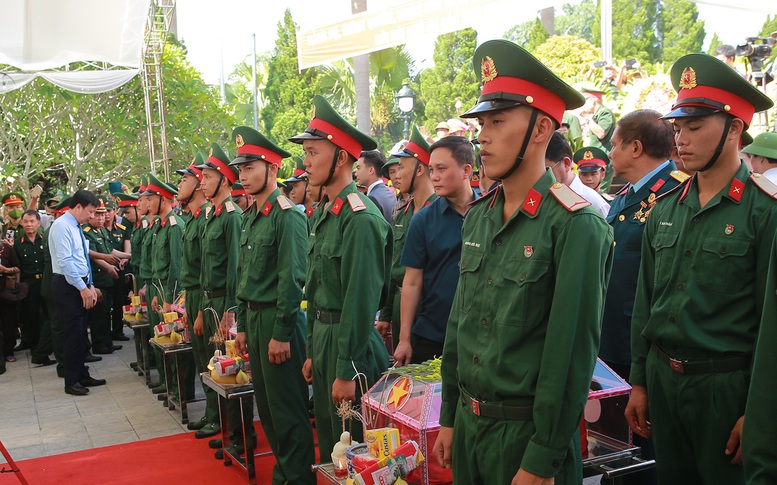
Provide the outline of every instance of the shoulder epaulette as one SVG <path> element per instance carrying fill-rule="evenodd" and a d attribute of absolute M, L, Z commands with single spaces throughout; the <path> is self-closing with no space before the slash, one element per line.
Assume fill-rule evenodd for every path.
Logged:
<path fill-rule="evenodd" d="M 684 183 L 680 183 L 666 191 L 662 193 L 657 195 L 655 199 L 656 201 L 661 199 L 671 194 L 672 194 L 680 188 L 685 186 L 685 184 Z"/>
<path fill-rule="evenodd" d="M 169 220 L 171 226 L 176 226 L 177 224 L 177 220 L 175 216 L 176 215 L 170 215 Z"/>
<path fill-rule="evenodd" d="M 88 233 L 90 230 L 91 232 L 91 226 L 87 225 L 83 227 L 83 232 Z"/>
<path fill-rule="evenodd" d="M 119 229 L 123 231 L 126 230 L 126 226 L 121 225 L 123 224 L 115 223 L 115 226 L 119 228 Z"/>
<path fill-rule="evenodd" d="M 480 198 L 477 198 L 467 204 L 468 206 L 472 206 L 478 203 L 490 198 L 491 197 L 495 197 L 497 194 L 501 185 L 497 185 L 497 186 L 481 196 Z"/>
<path fill-rule="evenodd" d="M 551 194 L 555 197 L 557 201 L 569 211 L 574 212 L 592 204 L 575 192 L 566 185 L 561 183 L 555 183 L 549 189 Z"/>
<path fill-rule="evenodd" d="M 291 202 L 285 196 L 281 195 L 279 195 L 276 199 L 279 207 L 283 210 L 288 210 L 292 208 L 293 206 Z"/>
<path fill-rule="evenodd" d="M 234 212 L 237 209 L 232 201 L 226 201 L 224 204 L 225 207 L 228 213 Z"/>
<path fill-rule="evenodd" d="M 689 179 L 690 175 L 686 174 L 686 173 L 679 170 L 675 170 L 671 172 L 670 171 L 670 176 L 681 183 L 682 183 Z"/>
<path fill-rule="evenodd" d="M 146 229 L 149 227 L 149 221 L 147 220 L 143 220 L 142 222 L 142 226 L 145 230 Z"/>
<path fill-rule="evenodd" d="M 361 199 L 358 194 L 354 192 L 347 196 L 347 200 L 353 212 L 358 212 L 366 209 L 367 207 Z"/>
<path fill-rule="evenodd" d="M 777 186 L 766 177 L 765 178 L 762 174 L 754 173 L 749 177 L 761 190 L 774 199 L 777 199 Z"/>

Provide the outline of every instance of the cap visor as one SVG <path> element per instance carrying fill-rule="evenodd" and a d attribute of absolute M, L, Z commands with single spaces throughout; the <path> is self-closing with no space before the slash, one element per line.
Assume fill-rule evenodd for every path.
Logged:
<path fill-rule="evenodd" d="M 578 172 L 583 173 L 589 173 L 598 171 L 604 168 L 605 167 L 594 166 L 590 166 L 588 167 L 578 167 Z"/>
<path fill-rule="evenodd" d="M 711 107 L 701 106 L 681 106 L 674 109 L 669 113 L 663 116 L 662 119 L 672 119 L 686 117 L 693 117 L 704 116 L 722 112 L 719 110 Z"/>
<path fill-rule="evenodd" d="M 244 156 L 237 156 L 233 161 L 229 163 L 229 166 L 235 166 L 250 162 L 251 161 L 258 160 L 262 160 L 258 158 L 250 159 Z"/>
<path fill-rule="evenodd" d="M 472 118 L 476 117 L 481 113 L 500 110 L 519 106 L 522 104 L 514 101 L 494 99 L 495 100 L 481 101 L 465 113 L 459 116 L 462 118 Z"/>
<path fill-rule="evenodd" d="M 399 152 L 388 155 L 391 157 L 406 158 L 410 157 L 411 158 L 414 156 L 403 151 L 401 151 Z"/>
<path fill-rule="evenodd" d="M 306 140 L 322 140 L 326 138 L 306 132 L 304 132 L 288 139 L 291 143 L 302 144 Z"/>

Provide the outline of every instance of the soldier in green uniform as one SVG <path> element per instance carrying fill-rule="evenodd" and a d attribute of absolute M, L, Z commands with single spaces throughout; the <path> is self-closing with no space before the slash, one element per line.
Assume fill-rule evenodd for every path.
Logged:
<path fill-rule="evenodd" d="M 302 366 L 305 359 L 305 316 L 300 307 L 305 276 L 307 245 L 307 219 L 277 188 L 277 170 L 290 154 L 279 148 L 254 129 L 240 126 L 233 131 L 238 156 L 231 164 L 239 169 L 242 186 L 256 201 L 243 216 L 240 244 L 239 273 L 237 288 L 238 300 L 236 350 L 240 353 L 249 352 L 255 398 L 260 422 L 277 461 L 273 473 L 273 485 L 314 484 L 315 478 L 309 467 L 315 462 L 314 441 L 308 411 L 309 391 L 302 373 Z"/>
<path fill-rule="evenodd" d="M 145 194 L 148 198 L 149 210 L 157 214 L 156 229 L 153 235 L 149 253 L 151 260 L 151 281 L 147 288 L 147 298 L 149 294 L 149 323 L 152 328 L 161 322 L 161 314 L 171 312 L 171 305 L 181 288 L 179 282 L 184 224 L 183 219 L 172 211 L 172 203 L 178 190 L 159 180 L 152 173 L 149 177 Z M 163 382 L 164 390 L 175 395 L 180 395 L 175 382 Z M 156 350 L 157 369 L 163 374 L 163 365 L 161 352 Z M 190 374 L 184 376 L 185 382 L 193 382 L 193 367 Z M 185 391 L 180 399 L 193 399 L 194 395 L 187 395 Z M 193 392 L 193 384 L 187 389 Z M 166 377 L 161 375 L 160 381 Z"/>
<path fill-rule="evenodd" d="M 112 297 L 112 288 L 114 280 L 118 278 L 118 267 L 103 259 L 103 255 L 109 255 L 111 251 L 110 242 L 110 236 L 104 226 L 106 207 L 102 201 L 93 217 L 83 227 L 84 235 L 89 245 L 89 255 L 92 268 L 94 286 L 98 291 L 98 302 L 88 311 L 88 324 L 91 334 L 92 354 L 110 354 L 122 347 L 112 345 L 110 313 Z"/>
<path fill-rule="evenodd" d="M 3 204 L 5 208 L 5 212 L 7 216 L 7 220 L 3 227 L 3 232 L 2 236 L 8 240 L 9 232 L 11 230 L 10 244 L 13 245 L 15 239 L 19 238 L 24 232 L 23 228 L 21 224 L 21 219 L 24 212 L 24 200 L 20 193 L 10 192 L 2 197 Z M 26 350 L 24 349 L 15 349 L 18 350 Z"/>
<path fill-rule="evenodd" d="M 388 357 L 385 345 L 374 326 L 376 314 L 385 300 L 389 284 L 392 253 L 391 229 L 375 204 L 358 191 L 352 179 L 351 170 L 362 151 L 376 149 L 375 141 L 355 128 L 337 114 L 323 97 L 316 95 L 313 100 L 312 119 L 305 131 L 289 140 L 303 145 L 309 181 L 312 186 L 325 188 L 326 194 L 310 219 L 308 262 L 306 292 L 309 302 L 307 313 L 307 358 L 303 370 L 308 381 L 312 379 L 315 416 L 322 460 L 328 456 L 342 431 L 341 419 L 336 413 L 336 406 L 348 400 L 354 409 L 360 409 L 360 397 L 388 366 Z M 350 426 L 353 439 L 362 441 L 361 423 L 354 419 Z"/>
<path fill-rule="evenodd" d="M 463 224 L 459 280 L 450 315 L 442 359 L 442 405 L 440 415 L 440 430 L 433 452 L 443 467 L 452 466 L 454 483 L 480 484 L 533 483 L 579 484 L 583 481 L 579 428 L 596 359 L 603 302 L 612 261 L 613 231 L 585 199 L 554 179 L 552 171 L 545 169 L 545 153 L 551 137 L 562 121 L 564 110 L 582 106 L 582 97 L 524 49 L 506 40 L 491 40 L 476 49 L 473 63 L 484 86 L 477 105 L 461 116 L 478 118 L 482 162 L 489 176 L 503 184 L 473 204 Z M 580 247 L 586 248 L 585 258 L 580 256 Z"/>
<path fill-rule="evenodd" d="M 122 260 L 119 266 L 119 278 L 115 280 L 112 290 L 111 326 L 112 330 L 111 337 L 113 341 L 126 341 L 130 339 L 123 334 L 122 308 L 127 302 L 127 289 L 125 283 L 125 277 L 127 273 L 126 265 L 131 257 L 131 241 L 132 227 L 125 223 L 117 223 L 117 215 L 118 207 L 115 201 L 109 198 L 106 202 L 105 228 L 110 236 L 109 240 L 112 251 Z"/>
<path fill-rule="evenodd" d="M 611 138 L 614 132 L 616 125 L 615 115 L 608 107 L 603 104 L 603 99 L 604 91 L 597 89 L 589 88 L 585 88 L 581 90 L 586 100 L 585 105 L 581 111 L 581 115 L 586 122 L 589 133 L 588 146 L 598 148 L 607 153 L 612 149 Z M 604 193 L 608 193 L 613 177 L 613 171 L 612 164 L 608 163 L 605 170 L 605 175 L 600 185 L 600 192 Z"/>
<path fill-rule="evenodd" d="M 21 281 L 26 283 L 29 289 L 27 297 L 20 302 L 19 309 L 22 324 L 21 329 L 23 343 L 27 333 L 31 351 L 31 363 L 41 365 L 50 365 L 56 363 L 48 358 L 52 351 L 50 327 L 47 322 L 49 317 L 41 300 L 41 284 L 45 265 L 43 237 L 40 228 L 40 215 L 37 211 L 31 210 L 25 212 L 22 218 L 22 224 L 25 233 L 15 240 L 15 250 L 20 263 L 20 273 Z"/>
<path fill-rule="evenodd" d="M 405 268 L 400 262 L 405 241 L 405 235 L 414 214 L 431 203 L 437 198 L 431 181 L 429 169 L 429 143 L 414 125 L 409 142 L 402 151 L 391 155 L 398 161 L 400 168 L 397 178 L 398 182 L 405 187 L 401 192 L 408 194 L 411 198 L 397 207 L 393 227 L 393 256 L 391 274 L 391 282 L 386 302 L 380 312 L 380 321 L 377 327 L 380 333 L 384 334 L 391 328 L 394 349 L 398 346 L 400 333 L 401 290 L 405 274 Z"/>
<path fill-rule="evenodd" d="M 756 112 L 772 107 L 772 101 L 723 62 L 704 54 L 691 54 L 680 58 L 671 68 L 671 81 L 679 94 L 671 112 L 664 117 L 673 121 L 675 139 L 681 167 L 695 174 L 682 190 L 668 196 L 652 210 L 645 227 L 631 332 L 632 361 L 630 379 L 633 387 L 625 414 L 633 431 L 644 437 L 652 435 L 656 451 L 658 483 L 746 483 L 741 462 L 741 435 L 752 359 L 764 301 L 776 295 L 766 293 L 766 278 L 770 252 L 777 228 L 777 205 L 774 200 L 775 186 L 751 174 L 738 155 L 740 137 Z M 767 422 L 755 421 L 754 425 L 761 428 L 771 422 L 771 416 Z"/>
<path fill-rule="evenodd" d="M 241 183 L 238 180 L 233 186 L 230 195 L 237 206 L 244 212 L 252 205 L 253 201 L 250 195 L 246 191 Z"/>
<path fill-rule="evenodd" d="M 197 167 L 203 171 L 202 192 L 211 202 L 203 227 L 201 241 L 202 256 L 201 261 L 200 283 L 203 293 L 202 310 L 194 324 L 194 333 L 202 336 L 206 342 L 217 333 L 226 338 L 229 319 L 234 317 L 237 308 L 236 296 L 241 228 L 241 211 L 230 197 L 232 186 L 237 180 L 237 169 L 229 166 L 231 159 L 217 143 L 213 143 L 205 163 Z M 226 404 L 230 431 L 230 442 L 234 452 L 242 452 L 242 436 L 243 424 L 238 400 L 231 400 Z M 255 444 L 255 432 L 253 426 L 253 399 L 243 399 L 243 415 L 250 432 L 249 449 Z M 212 435 L 220 430 L 219 423 L 209 423 L 194 435 L 200 439 Z M 213 356 L 215 345 L 208 343 L 209 356 Z"/>
<path fill-rule="evenodd" d="M 190 330 L 202 310 L 202 292 L 200 284 L 201 260 L 202 255 L 201 238 L 208 203 L 200 187 L 202 172 L 197 166 L 203 163 L 203 156 L 198 151 L 193 161 L 187 168 L 175 172 L 182 176 L 179 183 L 177 197 L 180 203 L 187 208 L 188 217 L 183 234 L 182 260 L 179 277 L 181 287 L 186 291 L 185 320 Z M 218 396 L 210 387 L 202 385 L 206 400 L 205 412 L 202 418 L 187 425 L 188 430 L 199 430 L 209 424 L 219 430 Z M 214 355 L 205 335 L 190 332 L 193 351 L 194 365 L 198 375 L 206 371 L 208 360 Z"/>

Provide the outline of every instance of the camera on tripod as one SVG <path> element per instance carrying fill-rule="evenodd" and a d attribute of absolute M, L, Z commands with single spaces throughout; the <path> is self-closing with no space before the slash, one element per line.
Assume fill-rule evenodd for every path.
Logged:
<path fill-rule="evenodd" d="M 777 31 L 769 37 L 746 37 L 746 44 L 741 44 L 736 46 L 735 51 L 737 56 L 746 57 L 750 64 L 754 77 L 763 77 L 756 74 L 763 72 L 764 61 L 772 55 L 774 45 L 777 41 Z M 772 76 L 768 76 L 770 82 Z"/>

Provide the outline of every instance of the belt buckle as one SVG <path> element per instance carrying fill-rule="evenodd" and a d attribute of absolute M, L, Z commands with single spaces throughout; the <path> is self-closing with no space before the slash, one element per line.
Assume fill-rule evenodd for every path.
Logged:
<path fill-rule="evenodd" d="M 470 408 L 475 415 L 480 416 L 480 401 L 474 398 L 470 397 L 469 402 Z"/>
<path fill-rule="evenodd" d="M 320 310 L 316 310 L 316 320 L 321 321 L 321 312 Z"/>
<path fill-rule="evenodd" d="M 669 359 L 669 363 L 672 370 L 678 373 L 684 373 L 684 369 L 683 362 L 682 360 L 675 359 L 670 357 Z"/>

